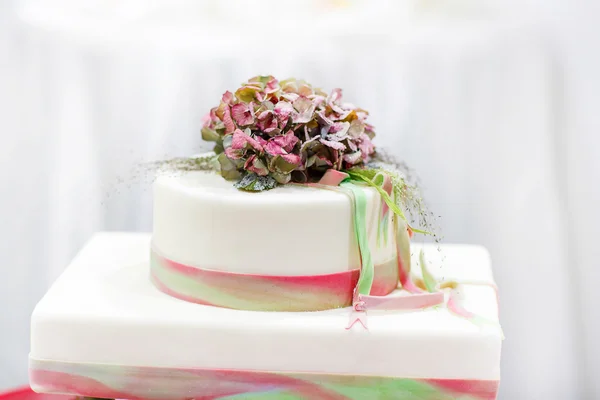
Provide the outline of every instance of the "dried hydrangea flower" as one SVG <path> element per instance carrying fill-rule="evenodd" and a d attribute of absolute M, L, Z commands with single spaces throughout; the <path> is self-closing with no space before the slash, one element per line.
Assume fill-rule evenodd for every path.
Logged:
<path fill-rule="evenodd" d="M 233 93 L 228 91 L 223 95 L 220 104 L 212 109 L 203 121 L 202 136 L 205 140 L 216 142 L 214 150 L 221 166 L 221 174 L 228 179 L 241 179 L 235 186 L 248 190 L 264 190 L 272 188 L 278 183 L 316 181 L 329 169 L 343 170 L 365 165 L 376 151 L 371 141 L 374 136 L 373 127 L 366 122 L 368 112 L 342 101 L 342 90 L 334 89 L 329 95 L 302 80 L 288 79 L 281 82 L 271 76 L 257 76 L 249 80 Z"/>

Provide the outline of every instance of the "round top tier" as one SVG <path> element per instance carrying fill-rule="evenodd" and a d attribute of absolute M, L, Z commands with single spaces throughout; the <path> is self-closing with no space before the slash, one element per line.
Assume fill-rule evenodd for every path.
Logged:
<path fill-rule="evenodd" d="M 354 233 L 350 199 L 345 194 L 324 189 L 293 185 L 287 185 L 259 193 L 249 193 L 234 188 L 232 183 L 213 172 L 194 171 L 181 173 L 161 173 L 154 183 L 153 245 L 155 250 L 167 259 L 194 267 L 239 273 L 286 276 L 319 275 L 358 269 L 360 265 L 359 252 Z M 375 265 L 382 264 L 394 259 L 396 255 L 391 216 L 387 215 L 386 220 L 381 221 L 382 200 L 374 189 L 365 189 L 367 196 L 367 234 Z"/>

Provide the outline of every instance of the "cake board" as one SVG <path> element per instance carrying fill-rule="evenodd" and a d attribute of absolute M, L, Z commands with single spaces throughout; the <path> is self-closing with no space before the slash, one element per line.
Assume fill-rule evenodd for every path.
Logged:
<path fill-rule="evenodd" d="M 439 280 L 455 280 L 473 283 L 462 285 L 463 307 L 493 323 L 479 325 L 453 314 L 444 306 L 415 311 L 368 311 L 368 330 L 358 324 L 347 330 L 350 308 L 313 312 L 262 312 L 233 310 L 194 304 L 168 296 L 154 287 L 149 278 L 150 235 L 134 233 L 99 233 L 93 237 L 40 302 L 33 313 L 30 361 L 30 381 L 34 391 L 111 398 L 144 399 L 272 399 L 464 399 L 495 399 L 500 377 L 500 354 L 502 335 L 498 322 L 498 305 L 493 283 L 489 254 L 482 247 L 469 245 L 425 245 L 414 244 L 412 248 L 414 264 L 422 247 L 431 263 L 431 273 Z"/>

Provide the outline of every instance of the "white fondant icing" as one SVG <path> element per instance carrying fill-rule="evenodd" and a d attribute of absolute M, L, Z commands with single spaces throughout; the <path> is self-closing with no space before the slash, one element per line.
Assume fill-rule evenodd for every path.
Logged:
<path fill-rule="evenodd" d="M 212 172 L 192 171 L 194 172 L 162 174 L 157 177 L 154 187 L 153 243 L 157 250 L 167 258 L 182 263 L 200 267 L 234 272 L 273 275 L 311 275 L 332 273 L 359 268 L 360 262 L 358 249 L 354 235 L 350 200 L 347 195 L 329 190 L 292 185 L 281 186 L 268 191 L 257 193 L 244 192 L 233 187 L 233 183 Z M 386 243 L 381 239 L 378 246 L 378 214 L 381 209 L 381 197 L 374 189 L 366 188 L 368 200 L 367 219 L 369 242 L 375 264 L 381 264 L 394 258 L 396 254 L 391 215 L 388 215 L 388 239 Z"/>
<path fill-rule="evenodd" d="M 352 374 L 422 378 L 499 379 L 501 336 L 500 327 L 490 326 L 479 327 L 462 318 L 450 314 L 445 307 L 411 312 L 368 312 L 369 331 L 356 326 L 350 332 L 344 329 L 348 322 L 349 309 L 300 313 L 239 311 L 198 305 L 175 299 L 158 291 L 147 279 L 150 236 L 146 234 L 101 233 L 95 236 L 66 270 L 36 307 L 32 317 L 31 359 L 122 365 L 191 368 L 220 368 Z M 424 245 L 431 271 L 436 278 L 466 280 L 493 283 L 489 255 L 484 248 L 466 245 L 442 245 L 441 256 L 433 245 Z M 464 285 L 465 308 L 493 321 L 498 321 L 496 296 L 492 287 Z M 413 245 L 415 262 L 421 246 Z"/>

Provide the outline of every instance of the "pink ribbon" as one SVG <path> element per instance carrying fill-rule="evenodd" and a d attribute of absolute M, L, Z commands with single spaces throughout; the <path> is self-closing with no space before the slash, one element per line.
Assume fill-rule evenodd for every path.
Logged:
<path fill-rule="evenodd" d="M 441 289 L 439 284 L 435 284 L 435 289 L 428 286 L 429 291 L 425 291 L 415 284 L 411 275 L 409 249 L 413 231 L 407 228 L 406 235 L 396 227 L 397 262 L 399 279 L 402 288 L 410 294 L 401 296 L 387 295 L 383 296 L 359 294 L 357 286 L 354 291 L 352 306 L 349 322 L 346 329 L 350 329 L 359 322 L 364 328 L 368 330 L 367 319 L 367 310 L 417 310 L 443 304 L 445 300 L 444 293 Z M 460 303 L 455 290 L 452 290 L 448 298 L 447 309 L 454 314 L 472 321 L 478 321 L 483 319 L 465 309 Z M 335 188 L 350 176 L 346 173 L 330 169 L 324 175 L 317 186 Z M 388 175 L 384 174 L 374 179 L 390 197 L 393 191 L 393 182 Z M 382 198 L 384 214 L 388 207 L 386 202 Z"/>

